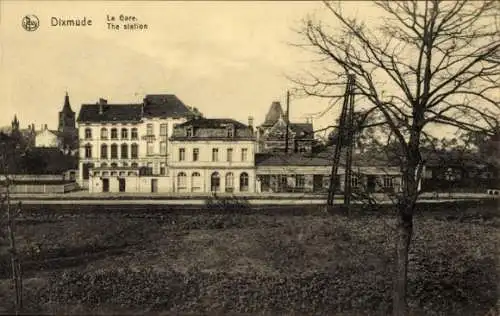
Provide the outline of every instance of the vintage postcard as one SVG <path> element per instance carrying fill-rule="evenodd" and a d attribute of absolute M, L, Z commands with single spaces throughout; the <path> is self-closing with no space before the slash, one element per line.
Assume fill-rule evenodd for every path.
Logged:
<path fill-rule="evenodd" d="M 80 314 L 376 315 L 499 315 L 498 273 L 500 170 L 500 60 L 499 3 L 493 1 L 46 1 L 0 0 L 0 314 Z"/>

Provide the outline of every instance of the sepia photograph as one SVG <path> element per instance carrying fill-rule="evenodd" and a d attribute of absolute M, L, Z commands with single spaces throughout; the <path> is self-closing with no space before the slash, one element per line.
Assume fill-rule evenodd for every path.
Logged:
<path fill-rule="evenodd" d="M 0 315 L 381 315 L 404 316 L 447 315 L 500 316 L 500 2 L 492 0 L 266 1 L 0 0 Z"/>

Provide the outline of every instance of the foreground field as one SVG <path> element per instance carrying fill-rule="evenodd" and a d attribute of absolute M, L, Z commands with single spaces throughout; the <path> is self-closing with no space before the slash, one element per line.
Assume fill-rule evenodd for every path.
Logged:
<path fill-rule="evenodd" d="M 393 219 L 388 213 L 328 215 L 315 210 L 294 210 L 270 211 L 262 213 L 234 211 L 204 213 L 200 212 L 60 212 L 56 210 L 40 209 L 35 211 L 25 211 L 17 227 L 19 245 L 21 249 L 24 275 L 24 304 L 27 312 L 76 314 L 89 313 L 141 313 L 145 312 L 174 313 L 192 312 L 197 314 L 209 312 L 267 314 L 285 313 L 329 315 L 386 315 L 391 309 L 391 272 L 393 268 Z M 415 221 L 415 233 L 410 259 L 410 305 L 415 315 L 483 315 L 494 307 L 498 298 L 497 254 L 500 224 L 495 202 L 485 202 L 481 205 L 433 205 L 421 210 Z M 4 247 L 1 254 L 0 312 L 12 311 L 13 295 L 9 280 L 8 256 Z"/>

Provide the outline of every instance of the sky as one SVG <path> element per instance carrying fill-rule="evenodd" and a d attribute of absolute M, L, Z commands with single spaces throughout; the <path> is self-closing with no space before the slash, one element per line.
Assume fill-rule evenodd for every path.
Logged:
<path fill-rule="evenodd" d="M 187 105 L 196 107 L 208 117 L 229 117 L 246 123 L 249 116 L 254 117 L 256 125 L 262 123 L 271 103 L 276 100 L 285 105 L 286 91 L 295 87 L 286 76 L 308 68 L 311 58 L 307 52 L 289 44 L 299 42 L 299 37 L 294 30 L 307 15 L 320 15 L 324 13 L 323 3 L 316 1 L 282 1 L 278 2 L 222 1 L 183 2 L 165 1 L 38 1 L 2 0 L 0 7 L 0 126 L 9 125 L 15 113 L 23 129 L 33 122 L 38 130 L 42 124 L 48 124 L 49 128 L 57 128 L 58 113 L 63 105 L 64 95 L 68 92 L 73 110 L 78 113 L 81 103 L 94 103 L 101 97 L 107 99 L 109 103 L 140 103 L 146 94 L 175 94 Z M 300 123 L 312 114 L 323 112 L 329 106 L 328 100 L 315 98 L 297 99 L 292 96 L 290 104 L 290 118 Z M 114 17 L 119 21 L 120 15 L 136 17 L 138 24 L 147 24 L 147 30 L 119 30 L 109 29 L 107 22 Z M 379 18 L 371 2 L 345 2 L 345 9 L 364 16 L 367 21 Z M 84 27 L 51 26 L 52 17 L 64 19 L 92 19 L 92 25 Z M 338 116 L 339 110 L 335 109 L 313 119 L 315 130 L 330 125 Z M 27 15 L 37 15 L 41 24 L 36 31 L 29 32 L 22 28 L 22 18 Z"/>

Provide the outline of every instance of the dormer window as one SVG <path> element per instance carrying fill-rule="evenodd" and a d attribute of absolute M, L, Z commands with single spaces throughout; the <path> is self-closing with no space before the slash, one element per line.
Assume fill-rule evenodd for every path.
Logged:
<path fill-rule="evenodd" d="M 228 127 L 227 125 L 227 131 L 226 129 L 227 135 L 227 137 L 231 138 L 234 137 L 234 127 L 233 125 L 229 125 Z"/>
<path fill-rule="evenodd" d="M 188 126 L 190 127 L 187 127 L 186 132 L 186 136 L 189 137 L 193 137 L 194 135 L 193 131 L 193 127 L 192 126 Z"/>

